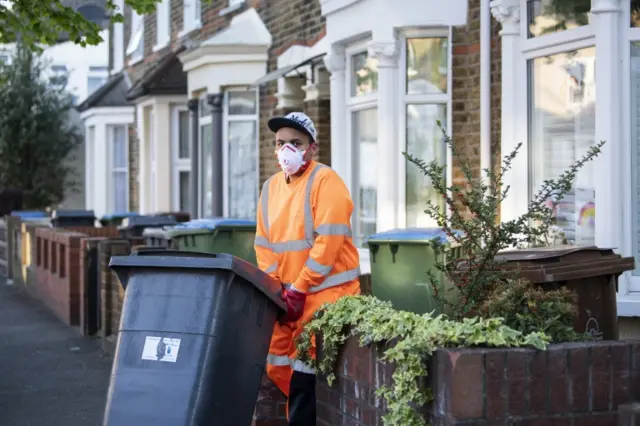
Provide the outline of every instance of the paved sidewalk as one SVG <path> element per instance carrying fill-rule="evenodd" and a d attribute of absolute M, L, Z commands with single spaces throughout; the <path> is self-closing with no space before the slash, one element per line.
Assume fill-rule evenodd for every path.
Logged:
<path fill-rule="evenodd" d="M 112 360 L 100 349 L 99 341 L 82 337 L 79 332 L 66 326 L 50 313 L 42 303 L 19 293 L 17 289 L 9 286 L 0 277 L 0 426 L 101 426 Z"/>

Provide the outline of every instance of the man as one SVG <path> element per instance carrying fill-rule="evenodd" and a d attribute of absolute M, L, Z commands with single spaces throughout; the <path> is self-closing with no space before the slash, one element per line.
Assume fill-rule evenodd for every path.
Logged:
<path fill-rule="evenodd" d="M 352 240 L 350 222 L 353 209 L 353 203 L 346 185 L 332 169 L 312 160 L 318 148 L 317 134 L 313 122 L 303 113 L 295 112 L 283 117 L 272 118 L 267 124 L 275 134 L 276 155 L 282 171 L 268 179 L 263 186 L 258 208 L 255 246 L 259 268 L 281 282 L 283 286 L 282 296 L 287 306 L 286 315 L 275 324 L 267 362 L 267 373 L 271 379 L 287 397 L 287 417 L 290 426 L 314 426 L 316 422 L 315 370 L 296 359 L 296 339 L 302 331 L 304 325 L 323 304 L 335 302 L 342 296 L 360 294 L 359 273 L 359 256 Z"/>

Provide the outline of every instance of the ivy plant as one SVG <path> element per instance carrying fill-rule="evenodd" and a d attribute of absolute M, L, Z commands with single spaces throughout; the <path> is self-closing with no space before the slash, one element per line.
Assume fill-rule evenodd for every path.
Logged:
<path fill-rule="evenodd" d="M 461 321 L 454 321 L 442 315 L 436 316 L 429 314 L 422 315 L 393 309 L 390 303 L 382 301 L 372 296 L 350 296 L 339 299 L 336 303 L 324 305 L 306 325 L 297 342 L 299 359 L 315 367 L 321 373 L 327 376 L 330 386 L 335 379 L 334 370 L 339 351 L 346 339 L 352 336 L 359 336 L 359 344 L 363 346 L 374 345 L 383 351 L 383 361 L 396 364 L 391 385 L 378 388 L 376 394 L 387 401 L 387 413 L 384 417 L 384 425 L 389 426 L 424 426 L 428 423 L 418 409 L 432 400 L 431 390 L 420 385 L 422 378 L 426 377 L 428 360 L 437 348 L 446 347 L 506 347 L 527 346 L 544 350 L 549 342 L 549 337 L 540 332 L 522 333 L 506 326 L 501 318 L 466 318 Z M 322 336 L 322 356 L 314 360 L 310 355 L 313 335 Z"/>

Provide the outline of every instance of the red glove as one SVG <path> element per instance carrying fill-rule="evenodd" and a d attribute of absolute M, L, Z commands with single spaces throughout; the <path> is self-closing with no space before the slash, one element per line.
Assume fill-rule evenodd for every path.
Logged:
<path fill-rule="evenodd" d="M 307 295 L 299 291 L 292 286 L 288 286 L 283 289 L 282 298 L 286 305 L 287 311 L 281 321 L 284 322 L 294 322 L 300 319 L 302 315 Z"/>

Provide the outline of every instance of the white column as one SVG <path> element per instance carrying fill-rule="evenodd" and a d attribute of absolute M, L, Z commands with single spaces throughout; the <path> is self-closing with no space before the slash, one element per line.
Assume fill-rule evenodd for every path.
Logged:
<path fill-rule="evenodd" d="M 110 213 L 109 208 L 109 201 L 110 197 L 109 186 L 110 169 L 109 171 L 110 160 L 108 146 L 107 127 L 103 120 L 96 121 L 95 131 L 94 158 L 101 161 L 94 161 L 94 176 L 96 176 L 92 189 L 98 196 L 94 198 L 94 211 L 97 217 L 101 217 L 105 214 Z"/>
<path fill-rule="evenodd" d="M 149 172 L 148 162 L 149 150 L 147 144 L 147 139 L 144 124 L 145 126 L 145 118 L 144 116 L 145 110 L 141 105 L 137 105 L 136 110 L 136 135 L 138 139 L 139 153 L 138 181 L 139 189 L 139 209 L 142 214 L 152 213 L 149 210 L 149 196 L 148 179 L 146 178 Z"/>
<path fill-rule="evenodd" d="M 377 195 L 377 231 L 380 232 L 398 227 L 398 164 L 397 157 L 403 154 L 399 153 L 397 141 L 398 135 L 398 100 L 397 96 L 398 90 L 398 62 L 397 58 L 398 50 L 398 44 L 396 40 L 383 42 L 373 40 L 368 47 L 369 55 L 378 59 L 378 137 L 377 144 L 378 166 Z"/>
<path fill-rule="evenodd" d="M 620 53 L 622 49 L 618 35 L 621 17 L 618 0 L 593 0 L 591 10 L 596 38 L 596 96 L 595 141 L 606 141 L 599 156 L 595 160 L 594 168 L 597 174 L 595 181 L 596 226 L 595 233 L 595 244 L 601 247 L 621 248 L 622 238 L 622 196 L 621 192 L 622 182 L 622 165 L 623 158 L 620 139 L 622 122 L 620 113 L 621 81 L 620 72 L 621 68 Z"/>
<path fill-rule="evenodd" d="M 501 218 L 503 222 L 517 218 L 527 211 L 529 201 L 528 186 L 528 154 L 526 134 L 527 122 L 527 115 L 521 104 L 527 87 L 522 87 L 523 77 L 526 72 L 520 50 L 520 0 L 494 0 L 490 3 L 492 15 L 501 23 L 502 58 L 501 69 L 502 87 L 501 110 L 501 157 L 510 154 L 520 142 L 524 143 L 512 164 L 511 170 L 505 174 L 502 185 L 510 186 L 509 194 L 501 206 Z"/>
<path fill-rule="evenodd" d="M 155 140 L 149 143 L 155 143 L 156 168 L 155 179 L 155 185 L 156 193 L 155 198 L 157 211 L 171 211 L 171 190 L 172 186 L 170 169 L 172 171 L 171 150 L 171 127 L 172 123 L 169 105 L 168 101 L 164 99 L 158 99 L 154 106 L 154 118 L 153 123 L 154 127 L 153 136 Z"/>
<path fill-rule="evenodd" d="M 333 45 L 329 53 L 324 58 L 324 62 L 327 69 L 331 74 L 330 81 L 331 107 L 331 164 L 333 169 L 342 177 L 349 189 L 353 192 L 350 162 L 351 157 L 349 135 L 347 134 L 346 99 L 347 90 L 346 87 L 346 61 L 344 49 L 341 46 Z"/>

